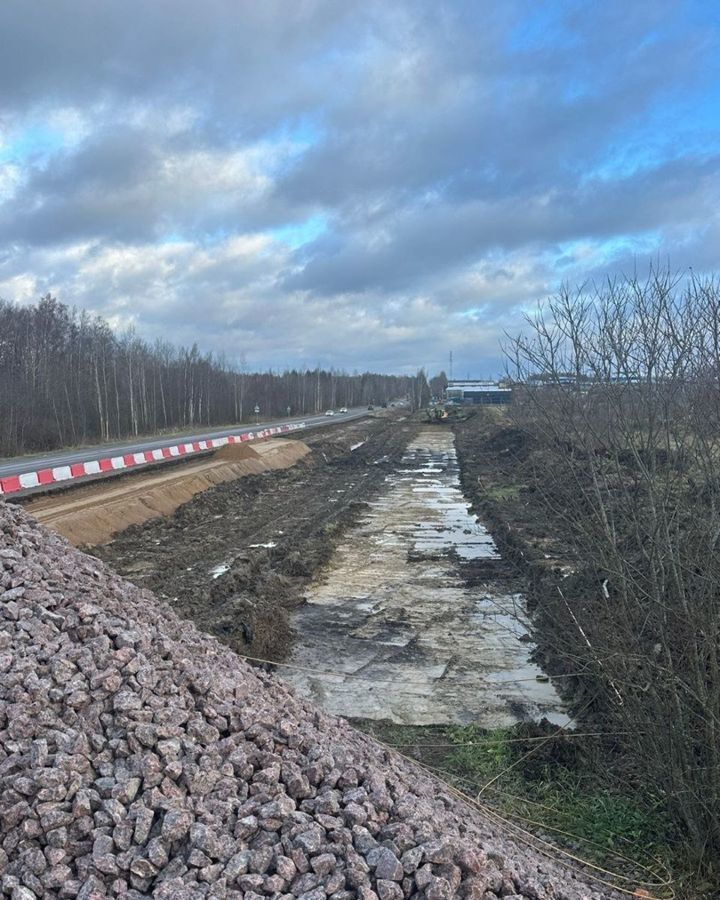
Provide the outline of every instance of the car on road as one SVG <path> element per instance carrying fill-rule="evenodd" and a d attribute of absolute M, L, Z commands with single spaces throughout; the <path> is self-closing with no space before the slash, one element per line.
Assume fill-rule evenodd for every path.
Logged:
<path fill-rule="evenodd" d="M 329 409 L 325 411 L 325 416 L 334 416 L 335 414 L 334 410 L 330 409 Z"/>
<path fill-rule="evenodd" d="M 342 413 L 347 413 L 348 411 L 347 407 L 341 407 L 339 411 L 339 413 L 344 414 Z"/>
<path fill-rule="evenodd" d="M 368 405 L 367 409 L 370 411 L 374 410 L 374 406 L 371 404 L 369 405 Z"/>

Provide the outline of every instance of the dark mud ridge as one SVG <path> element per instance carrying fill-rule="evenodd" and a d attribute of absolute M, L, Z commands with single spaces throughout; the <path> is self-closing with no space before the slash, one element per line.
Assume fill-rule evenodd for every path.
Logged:
<path fill-rule="evenodd" d="M 471 500 L 473 509 L 483 516 L 503 556 L 513 566 L 524 591 L 531 616 L 531 632 L 537 646 L 532 656 L 545 670 L 563 676 L 556 680 L 556 687 L 571 711 L 587 710 L 589 698 L 581 679 L 570 676 L 578 669 L 575 657 L 566 657 L 557 651 L 557 623 L 548 618 L 546 610 L 554 605 L 558 586 L 563 583 L 565 592 L 574 580 L 574 573 L 579 563 L 572 539 L 561 516 L 550 517 L 547 508 L 534 494 L 533 483 L 537 475 L 536 446 L 528 434 L 504 421 L 498 422 L 478 414 L 454 426 L 461 468 L 461 479 L 466 496 Z"/>
<path fill-rule="evenodd" d="M 299 698 L 275 675 L 252 669 L 226 647 L 177 616 L 171 608 L 40 527 L 22 509 L 0 505 L 0 890 L 13 900 L 44 898 L 219 898 L 332 900 L 399 900 L 413 897 L 536 900 L 613 897 L 582 874 L 507 838 L 478 811 L 464 806 L 414 765 Z"/>

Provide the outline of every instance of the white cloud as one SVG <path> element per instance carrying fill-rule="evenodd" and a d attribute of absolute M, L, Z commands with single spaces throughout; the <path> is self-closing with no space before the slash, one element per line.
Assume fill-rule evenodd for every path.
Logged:
<path fill-rule="evenodd" d="M 720 198 L 720 136 L 709 112 L 720 85 L 719 31 L 701 0 L 592 3 L 561 4 L 550 18 L 531 0 L 491 3 L 369 0 L 362 4 L 235 0 L 133 0 L 101 5 L 92 0 L 58 0 L 33 19 L 22 0 L 0 3 L 0 31 L 6 39 L 0 69 L 0 293 L 23 304 L 50 289 L 64 301 L 103 313 L 118 327 L 133 323 L 147 338 L 161 337 L 249 358 L 257 366 L 315 363 L 394 370 L 443 366 L 452 348 L 460 371 L 497 372 L 501 332 L 519 327 L 522 310 L 566 280 L 600 277 L 661 252 L 678 265 L 717 266 Z"/>

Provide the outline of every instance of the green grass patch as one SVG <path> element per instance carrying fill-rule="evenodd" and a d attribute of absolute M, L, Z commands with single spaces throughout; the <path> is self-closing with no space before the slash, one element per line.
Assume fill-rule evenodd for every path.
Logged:
<path fill-rule="evenodd" d="M 520 493 L 524 486 L 521 484 L 505 484 L 503 485 L 497 484 L 495 485 L 490 485 L 484 488 L 483 492 L 487 498 L 496 502 L 501 502 L 518 499 Z"/>
<path fill-rule="evenodd" d="M 472 727 L 450 730 L 449 736 L 457 747 L 448 749 L 444 767 L 450 776 L 465 783 L 472 794 L 482 791 L 483 800 L 511 815 L 520 815 L 530 820 L 541 822 L 544 829 L 555 831 L 558 842 L 583 851 L 584 855 L 596 862 L 610 864 L 613 853 L 633 856 L 633 848 L 656 855 L 666 852 L 669 836 L 659 802 L 625 793 L 610 784 L 608 780 L 586 770 L 574 748 L 566 756 L 533 764 L 531 756 L 553 743 L 527 742 L 513 743 L 518 739 L 514 730 L 483 731 Z M 567 744 L 574 739 L 559 739 Z"/>
<path fill-rule="evenodd" d="M 536 726 L 517 726 L 513 728 L 485 730 L 472 726 L 406 726 L 363 720 L 354 724 L 432 770 L 448 783 L 492 808 L 500 815 L 584 859 L 639 882 L 651 877 L 640 867 L 653 867 L 653 858 L 661 860 L 669 870 L 683 870 L 682 854 L 669 828 L 660 800 L 632 790 L 613 770 L 612 758 L 607 760 L 607 766 L 597 765 L 603 754 L 596 744 L 587 754 L 582 739 L 564 738 L 542 741 L 543 730 Z M 551 727 L 544 733 L 551 734 L 556 730 Z M 657 879 L 665 877 L 659 869 Z"/>

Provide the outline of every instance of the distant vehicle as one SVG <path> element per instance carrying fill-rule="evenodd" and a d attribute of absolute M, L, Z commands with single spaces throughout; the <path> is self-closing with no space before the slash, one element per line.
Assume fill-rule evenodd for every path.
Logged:
<path fill-rule="evenodd" d="M 325 411 L 325 416 L 334 416 L 335 414 L 334 410 L 330 409 L 329 409 Z"/>
<path fill-rule="evenodd" d="M 348 411 L 347 407 L 341 407 L 339 411 L 341 414 L 345 413 L 349 412 Z"/>
<path fill-rule="evenodd" d="M 370 411 L 372 411 L 374 408 L 375 407 L 371 404 L 366 408 Z"/>

